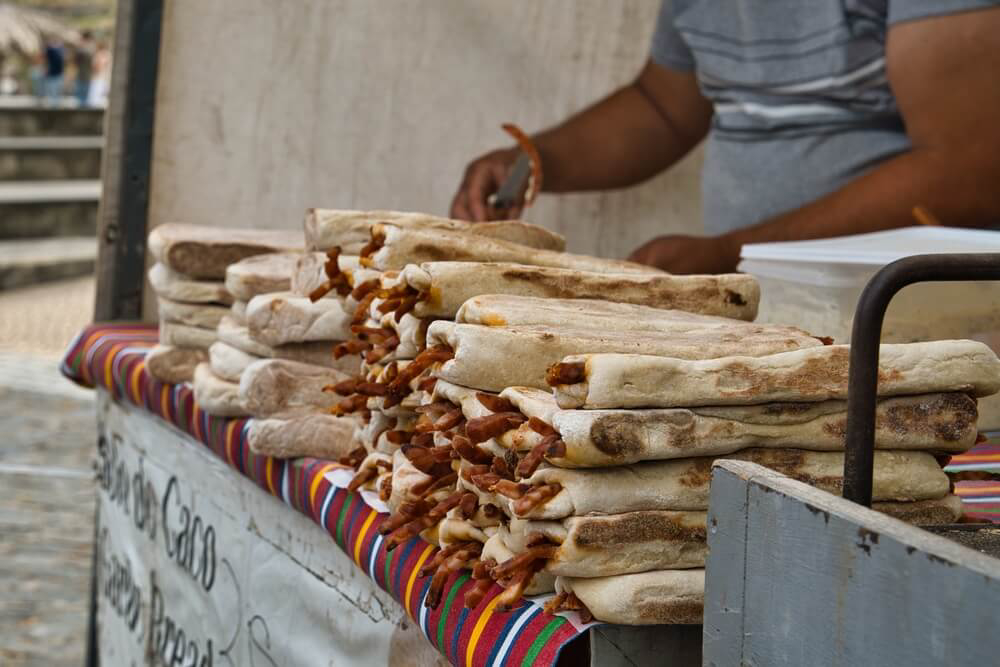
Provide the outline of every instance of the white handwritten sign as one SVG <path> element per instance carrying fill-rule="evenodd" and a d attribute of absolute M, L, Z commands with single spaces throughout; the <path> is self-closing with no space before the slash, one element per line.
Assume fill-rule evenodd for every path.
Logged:
<path fill-rule="evenodd" d="M 396 602 L 369 580 L 319 526 L 241 476 L 199 443 L 147 412 L 114 402 L 102 391 L 99 402 L 100 438 L 97 463 L 99 505 L 98 558 L 98 632 L 102 665 L 166 665 L 172 667 L 263 667 L 293 665 L 446 665 Z"/>

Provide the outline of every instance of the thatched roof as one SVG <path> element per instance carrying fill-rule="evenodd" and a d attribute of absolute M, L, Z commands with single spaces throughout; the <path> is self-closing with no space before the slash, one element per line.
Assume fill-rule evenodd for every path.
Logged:
<path fill-rule="evenodd" d="M 6 3 L 0 3 L 0 52 L 18 52 L 31 55 L 40 52 L 44 47 L 46 37 L 50 36 L 71 43 L 76 43 L 79 39 L 78 33 L 51 15 L 44 12 Z"/>

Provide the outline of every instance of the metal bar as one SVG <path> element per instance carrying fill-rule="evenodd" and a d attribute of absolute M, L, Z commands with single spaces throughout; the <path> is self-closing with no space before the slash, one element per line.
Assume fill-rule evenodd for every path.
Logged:
<path fill-rule="evenodd" d="M 874 276 L 861 294 L 854 317 L 850 350 L 843 498 L 871 507 L 872 491 L 875 423 L 880 338 L 885 312 L 892 297 L 904 287 L 918 282 L 939 281 L 1000 281 L 1000 254 L 933 254 L 908 257 L 887 265 Z"/>

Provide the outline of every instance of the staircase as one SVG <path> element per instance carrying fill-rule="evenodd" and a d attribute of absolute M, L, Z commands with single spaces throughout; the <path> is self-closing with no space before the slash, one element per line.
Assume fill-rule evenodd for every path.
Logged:
<path fill-rule="evenodd" d="M 94 109 L 40 108 L 4 105 L 0 96 L 0 290 L 90 274 L 95 268 L 97 248 L 95 235 L 98 203 L 100 198 L 100 165 L 103 142 L 103 110 Z"/>

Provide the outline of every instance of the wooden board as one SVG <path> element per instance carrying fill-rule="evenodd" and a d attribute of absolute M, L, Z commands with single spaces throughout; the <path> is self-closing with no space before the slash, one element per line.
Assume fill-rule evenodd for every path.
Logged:
<path fill-rule="evenodd" d="M 994 614 L 1000 602 L 1000 561 L 943 538 L 790 479 L 759 465 L 727 460 L 714 468 L 708 524 L 710 553 L 707 564 L 704 639 L 704 665 L 822 665 L 995 665 L 1000 649 Z"/>

